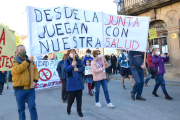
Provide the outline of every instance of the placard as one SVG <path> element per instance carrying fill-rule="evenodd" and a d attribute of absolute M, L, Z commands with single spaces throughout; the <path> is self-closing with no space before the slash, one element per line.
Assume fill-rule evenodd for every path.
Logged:
<path fill-rule="evenodd" d="M 91 66 L 85 66 L 85 75 L 92 75 L 92 71 Z"/>

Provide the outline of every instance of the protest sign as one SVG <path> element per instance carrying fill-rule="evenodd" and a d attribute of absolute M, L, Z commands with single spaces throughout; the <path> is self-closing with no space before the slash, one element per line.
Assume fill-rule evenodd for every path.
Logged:
<path fill-rule="evenodd" d="M 0 71 L 10 71 L 12 67 L 13 63 L 13 59 L 15 54 L 16 48 L 16 40 L 14 35 L 14 31 L 9 30 L 9 29 L 4 26 L 0 25 Z"/>
<path fill-rule="evenodd" d="M 149 39 L 152 39 L 157 38 L 157 33 L 156 28 L 152 28 L 154 29 L 149 29 Z"/>
<path fill-rule="evenodd" d="M 127 16 L 117 15 L 103 14 L 103 28 L 104 44 L 104 48 L 111 48 L 122 49 L 138 51 L 145 51 L 146 49 L 148 37 L 149 21 L 149 17 L 143 17 Z"/>
<path fill-rule="evenodd" d="M 60 79 L 58 74 L 56 70 L 59 60 L 36 60 L 38 61 L 34 61 L 34 62 L 38 69 L 39 73 L 39 80 L 35 88 L 37 89 L 41 89 L 55 86 L 61 85 Z"/>
<path fill-rule="evenodd" d="M 72 49 L 91 48 L 99 48 L 103 47 L 102 42 L 102 12 L 97 12 L 78 9 L 65 6 L 56 7 L 50 8 L 37 8 L 29 6 L 26 9 L 27 13 L 29 41 L 30 49 L 31 47 L 30 54 L 31 56 L 39 55 L 61 51 Z"/>
<path fill-rule="evenodd" d="M 91 66 L 85 66 L 85 75 L 92 75 L 92 71 Z"/>

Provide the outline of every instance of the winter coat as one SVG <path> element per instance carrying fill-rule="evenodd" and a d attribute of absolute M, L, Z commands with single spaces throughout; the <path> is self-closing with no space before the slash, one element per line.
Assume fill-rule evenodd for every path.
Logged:
<path fill-rule="evenodd" d="M 116 56 L 111 56 L 111 61 L 112 65 L 115 65 L 117 63 L 117 59 Z"/>
<path fill-rule="evenodd" d="M 89 60 L 93 61 L 92 60 L 94 59 L 90 56 L 88 57 L 86 54 L 83 60 L 83 64 L 86 65 L 86 61 Z"/>
<path fill-rule="evenodd" d="M 164 62 L 168 62 L 169 61 L 169 57 L 162 57 L 159 55 L 160 56 L 154 55 L 152 58 L 152 62 L 154 67 L 156 70 L 155 76 L 156 75 L 164 74 L 165 73 Z"/>
<path fill-rule="evenodd" d="M 30 88 L 31 84 L 31 75 L 30 62 L 27 57 L 26 55 L 26 60 L 22 60 L 20 57 L 16 56 L 15 56 L 13 61 L 13 65 L 11 73 L 12 75 L 13 86 L 15 90 L 20 89 L 25 90 L 32 89 Z M 39 75 L 37 67 L 36 67 L 34 63 L 33 67 L 33 71 L 34 77 L 33 75 L 34 82 L 38 82 L 39 78 Z"/>
<path fill-rule="evenodd" d="M 147 59 L 148 67 L 151 66 L 153 69 L 154 67 L 153 68 L 152 57 L 152 52 L 149 52 L 147 55 Z"/>
<path fill-rule="evenodd" d="M 128 60 L 127 62 L 125 61 L 128 56 L 127 54 L 127 56 L 123 53 L 121 53 L 119 58 L 118 61 L 119 62 L 121 62 L 121 67 L 125 67 L 126 68 L 130 67 L 130 64 Z"/>
<path fill-rule="evenodd" d="M 91 65 L 93 76 L 93 81 L 98 81 L 106 79 L 106 72 L 103 72 L 103 68 L 101 67 L 100 69 L 98 64 L 96 60 L 97 59 L 93 59 L 92 63 L 91 61 Z M 108 62 L 105 60 L 105 65 L 107 69 L 109 66 Z M 103 60 L 102 58 L 101 62 Z"/>
<path fill-rule="evenodd" d="M 77 64 L 76 67 L 80 70 L 77 72 L 74 71 L 74 66 L 73 68 L 72 63 L 73 59 L 69 57 L 64 61 L 64 67 L 66 74 L 66 90 L 69 91 L 76 91 L 84 89 L 83 79 L 82 75 L 84 70 L 85 70 L 85 68 L 83 64 L 81 59 L 78 59 L 76 56 L 76 60 Z"/>
<path fill-rule="evenodd" d="M 7 72 L 5 71 L 3 74 L 2 71 L 0 71 L 0 83 L 4 83 L 5 81 L 6 76 Z"/>
<path fill-rule="evenodd" d="M 145 55 L 141 52 L 137 51 L 129 51 L 128 55 L 130 63 L 131 68 L 137 68 L 141 69 L 141 65 L 143 64 L 144 56 Z"/>
<path fill-rule="evenodd" d="M 56 71 L 57 71 L 60 78 L 61 79 L 65 79 L 66 74 L 64 68 L 64 60 L 62 60 L 58 63 L 57 67 Z"/>

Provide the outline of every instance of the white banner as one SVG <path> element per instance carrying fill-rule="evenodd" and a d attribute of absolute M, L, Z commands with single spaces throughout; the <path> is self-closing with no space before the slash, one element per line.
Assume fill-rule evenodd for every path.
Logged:
<path fill-rule="evenodd" d="M 104 16 L 104 25 L 103 29 L 104 39 L 104 48 L 111 48 L 122 49 L 138 51 L 146 51 L 148 37 L 149 23 L 149 17 L 143 17 L 127 16 L 111 15 L 107 14 L 103 14 Z"/>
<path fill-rule="evenodd" d="M 46 88 L 56 86 L 61 85 L 61 82 L 59 76 L 58 77 L 58 72 L 56 70 L 59 60 L 37 60 L 39 61 L 34 61 L 34 62 L 38 69 L 39 75 L 39 80 L 35 88 L 38 89 Z"/>
<path fill-rule="evenodd" d="M 82 10 L 65 6 L 56 7 L 50 8 L 37 8 L 28 6 L 26 9 L 27 11 L 29 35 L 29 40 L 30 49 L 31 47 L 30 53 L 32 56 L 39 55 L 61 51 L 72 49 L 91 48 L 99 48 L 103 47 L 102 42 L 102 12 L 98 12 Z"/>
<path fill-rule="evenodd" d="M 29 41 L 30 55 L 33 56 L 51 53 L 72 49 L 93 48 L 111 48 L 131 50 L 140 51 L 145 51 L 146 49 L 148 36 L 149 22 L 149 17 L 122 16 L 112 15 L 106 14 L 102 12 L 97 12 L 85 10 L 78 9 L 65 6 L 56 7 L 50 8 L 37 8 L 29 6 L 26 9 L 27 13 Z"/>

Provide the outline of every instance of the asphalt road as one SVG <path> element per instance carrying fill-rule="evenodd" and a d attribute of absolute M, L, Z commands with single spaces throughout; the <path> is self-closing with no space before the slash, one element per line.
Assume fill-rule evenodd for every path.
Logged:
<path fill-rule="evenodd" d="M 144 88 L 142 96 L 148 100 L 146 101 L 139 101 L 137 100 L 133 101 L 130 97 L 130 92 L 132 88 L 129 81 L 125 81 L 125 83 L 127 90 L 122 90 L 122 85 L 120 80 L 111 80 L 108 84 L 111 102 L 115 105 L 114 109 L 106 107 L 106 103 L 103 92 L 101 87 L 100 97 L 100 101 L 103 106 L 102 108 L 98 108 L 94 106 L 95 100 L 94 95 L 93 97 L 88 95 L 87 84 L 85 84 L 85 89 L 83 92 L 83 96 L 82 111 L 85 117 L 81 118 L 79 117 L 76 111 L 76 103 L 73 104 L 72 109 L 71 115 L 67 115 L 66 110 L 67 104 L 61 102 L 61 86 L 57 87 L 39 90 L 36 90 L 36 102 L 39 120 L 78 120 L 82 119 L 87 120 L 180 120 L 180 86 L 167 85 L 167 90 L 170 96 L 174 98 L 172 101 L 166 100 L 160 87 L 157 93 L 160 97 L 158 99 L 151 94 L 154 86 L 154 84 L 149 82 L 149 86 Z M 18 114 L 16 102 L 15 97 L 13 92 L 12 84 L 10 84 L 10 89 L 8 90 L 4 89 L 3 95 L 0 96 L 0 120 L 18 120 Z M 26 104 L 26 116 L 27 120 L 30 120 L 30 116 L 29 114 L 28 107 Z"/>

